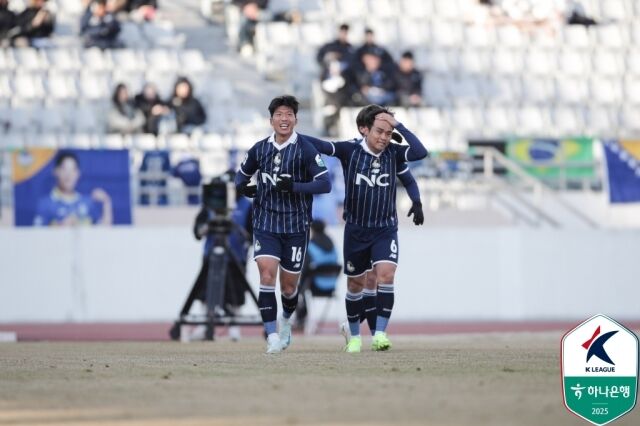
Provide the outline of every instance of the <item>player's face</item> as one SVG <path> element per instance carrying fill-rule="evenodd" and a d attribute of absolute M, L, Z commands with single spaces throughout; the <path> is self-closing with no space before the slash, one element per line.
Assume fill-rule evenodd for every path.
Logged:
<path fill-rule="evenodd" d="M 393 131 L 393 129 L 387 121 L 376 119 L 372 125 L 371 129 L 365 128 L 365 133 L 367 144 L 370 150 L 376 154 L 382 152 L 389 145 Z"/>
<path fill-rule="evenodd" d="M 57 187 L 63 192 L 67 193 L 74 192 L 78 180 L 80 176 L 80 172 L 77 163 L 71 158 L 66 158 L 54 171 L 54 175 L 57 180 Z"/>
<path fill-rule="evenodd" d="M 275 110 L 273 115 L 270 120 L 270 122 L 277 136 L 283 141 L 288 139 L 291 135 L 297 122 L 297 119 L 292 108 L 285 106 L 280 106 Z"/>

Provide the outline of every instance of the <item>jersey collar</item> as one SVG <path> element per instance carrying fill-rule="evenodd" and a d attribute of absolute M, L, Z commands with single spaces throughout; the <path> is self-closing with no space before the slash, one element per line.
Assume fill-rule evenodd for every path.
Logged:
<path fill-rule="evenodd" d="M 370 150 L 370 149 L 366 141 L 366 138 L 363 138 L 360 142 L 360 144 L 365 152 L 377 158 L 379 158 L 382 153 L 383 152 L 381 152 L 377 154 Z"/>
<path fill-rule="evenodd" d="M 288 145 L 296 143 L 297 141 L 298 134 L 294 131 L 291 135 L 289 139 L 282 144 L 277 144 L 275 141 L 275 132 L 272 133 L 268 140 L 269 143 L 272 143 L 275 148 L 280 151 L 281 150 L 287 147 Z"/>
<path fill-rule="evenodd" d="M 62 192 L 56 187 L 54 187 L 51 193 L 51 195 L 52 199 L 69 203 L 75 202 L 79 197 L 79 193 L 75 192 L 73 194 L 69 195 L 70 194 L 65 194 Z"/>

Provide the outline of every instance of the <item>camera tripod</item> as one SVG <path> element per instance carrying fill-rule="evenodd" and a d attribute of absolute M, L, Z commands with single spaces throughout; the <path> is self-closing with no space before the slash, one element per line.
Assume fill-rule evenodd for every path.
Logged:
<path fill-rule="evenodd" d="M 250 238 L 247 231 L 227 217 L 216 217 L 209 221 L 209 235 L 212 239 L 212 244 L 206 256 L 208 266 L 206 280 L 206 301 L 207 313 L 203 315 L 188 314 L 192 305 L 202 291 L 202 286 L 199 279 L 193 286 L 180 312 L 179 316 L 168 333 L 173 340 L 180 340 L 181 325 L 206 325 L 205 340 L 214 340 L 216 326 L 251 325 L 263 325 L 260 315 L 236 315 L 225 302 L 225 296 L 226 286 L 232 269 L 239 282 L 234 282 L 233 285 L 240 285 L 248 294 L 258 308 L 258 301 L 255 293 L 245 278 L 245 269 L 238 258 L 229 253 L 229 237 L 232 230 L 239 231 L 246 241 Z"/>

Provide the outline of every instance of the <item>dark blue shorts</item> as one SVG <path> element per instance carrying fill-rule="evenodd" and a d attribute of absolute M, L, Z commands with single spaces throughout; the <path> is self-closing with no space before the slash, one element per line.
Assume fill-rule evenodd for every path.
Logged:
<path fill-rule="evenodd" d="M 397 233 L 397 227 L 375 228 L 367 228 L 347 223 L 345 226 L 343 247 L 344 265 L 344 273 L 348 276 L 359 276 L 372 269 L 376 263 L 387 262 L 392 263 L 397 265 L 399 258 L 399 249 Z"/>
<path fill-rule="evenodd" d="M 260 257 L 271 257 L 279 260 L 281 268 L 287 272 L 296 273 L 301 272 L 302 267 L 306 253 L 308 240 L 308 233 L 275 233 L 254 229 L 254 260 Z"/>

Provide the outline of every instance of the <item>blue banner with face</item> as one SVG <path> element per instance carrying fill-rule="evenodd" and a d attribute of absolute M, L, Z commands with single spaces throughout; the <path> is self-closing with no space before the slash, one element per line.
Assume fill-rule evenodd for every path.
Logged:
<path fill-rule="evenodd" d="M 129 154 L 127 150 L 95 150 L 31 148 L 13 153 L 13 173 L 15 221 L 16 226 L 66 226 L 89 225 L 128 225 L 132 223 L 129 163 Z"/>

